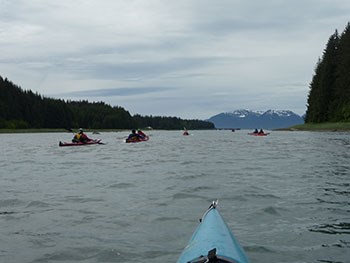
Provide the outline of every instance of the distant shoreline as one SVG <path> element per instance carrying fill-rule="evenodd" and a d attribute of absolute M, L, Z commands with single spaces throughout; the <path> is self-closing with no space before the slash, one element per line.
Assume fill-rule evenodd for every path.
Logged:
<path fill-rule="evenodd" d="M 33 129 L 35 128 L 31 129 L 0 129 L 0 134 L 4 134 L 33 133 L 71 133 L 71 134 L 75 133 L 79 131 L 78 129 L 72 129 L 72 131 L 69 131 L 65 129 L 45 128 L 39 128 Z M 123 132 L 127 131 L 130 133 L 131 129 L 84 129 L 85 134 L 86 133 L 90 133 L 111 132 Z M 174 131 L 178 131 L 182 129 L 155 129 L 155 130 Z M 154 129 L 144 128 L 141 128 L 142 131 L 148 132 Z M 191 129 L 194 130 L 217 130 L 215 129 Z"/>
<path fill-rule="evenodd" d="M 326 122 L 328 123 L 308 123 L 300 125 L 297 125 L 290 127 L 282 129 L 278 129 L 276 130 L 285 131 L 316 131 L 320 132 L 325 131 L 331 131 L 335 132 L 340 131 L 350 131 L 350 122 L 336 122 L 332 123 Z"/>
<path fill-rule="evenodd" d="M 336 122 L 334 123 L 310 123 L 299 125 L 292 126 L 287 128 L 275 129 L 271 129 L 278 131 L 311 131 L 320 132 L 325 131 L 329 132 L 330 131 L 334 132 L 341 131 L 350 131 L 350 122 Z M 0 129 L 0 134 L 28 133 L 74 133 L 78 131 L 78 129 L 71 131 L 71 132 L 67 130 L 63 129 L 41 128 L 35 129 Z M 117 132 L 130 131 L 130 129 L 85 129 L 85 132 L 91 133 L 96 132 L 96 133 L 101 132 Z M 216 128 L 212 130 L 217 130 Z"/>
<path fill-rule="evenodd" d="M 7 134 L 20 133 L 74 133 L 78 132 L 78 129 L 70 131 L 63 129 L 59 129 L 43 128 L 41 128 L 36 129 L 0 129 L 0 134 L 4 134 L 9 133 Z M 98 132 L 117 132 L 128 131 L 131 129 L 85 129 L 84 131 L 89 133 Z"/>

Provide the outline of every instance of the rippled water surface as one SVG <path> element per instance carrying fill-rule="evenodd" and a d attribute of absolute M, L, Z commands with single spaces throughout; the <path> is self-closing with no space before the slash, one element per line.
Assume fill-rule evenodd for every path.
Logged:
<path fill-rule="evenodd" d="M 58 147 L 58 140 L 69 141 L 73 135 L 64 133 L 36 134 L 0 134 L 0 262 L 175 262 L 198 224 L 198 220 L 213 199 L 219 199 L 219 210 L 245 250 L 251 262 L 350 262 L 350 133 L 272 132 L 268 137 L 252 137 L 242 130 L 237 132 L 225 131 L 193 131 L 191 136 L 182 136 L 181 131 L 150 131 L 150 141 L 134 144 L 126 144 L 122 141 L 128 132 L 87 135 L 101 139 L 107 144 L 78 147 Z"/>

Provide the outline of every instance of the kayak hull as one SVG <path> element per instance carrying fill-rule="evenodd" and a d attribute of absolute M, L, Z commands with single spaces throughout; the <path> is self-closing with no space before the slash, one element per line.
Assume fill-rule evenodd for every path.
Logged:
<path fill-rule="evenodd" d="M 61 142 L 60 140 L 59 145 L 60 147 L 75 146 L 84 146 L 96 144 L 104 144 L 100 141 L 102 140 L 93 140 L 85 143 L 81 142 Z"/>
<path fill-rule="evenodd" d="M 208 259 L 209 255 L 215 253 L 217 258 L 222 261 L 217 262 L 244 263 L 248 263 L 248 260 L 243 250 L 223 219 L 216 207 L 216 205 L 212 205 L 206 212 L 197 228 L 193 234 L 192 237 L 176 263 L 199 262 L 204 262 Z"/>
<path fill-rule="evenodd" d="M 147 141 L 149 140 L 149 136 L 145 136 L 144 138 L 138 138 L 136 137 L 129 140 L 127 139 L 124 141 L 127 143 L 135 143 Z"/>
<path fill-rule="evenodd" d="M 254 136 L 266 136 L 270 134 L 268 133 L 249 133 L 249 135 Z"/>

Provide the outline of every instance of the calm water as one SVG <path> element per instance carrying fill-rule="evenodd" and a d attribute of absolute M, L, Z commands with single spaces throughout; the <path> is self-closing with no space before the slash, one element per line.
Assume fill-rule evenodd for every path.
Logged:
<path fill-rule="evenodd" d="M 180 131 L 150 131 L 150 141 L 136 144 L 125 144 L 122 139 L 128 132 L 115 133 L 87 134 L 91 137 L 101 139 L 107 144 L 78 147 L 58 147 L 58 140 L 69 141 L 73 135 L 67 133 L 41 134 L 0 134 L 0 262 L 175 262 L 191 236 L 202 214 L 212 200 L 219 199 L 219 210 L 244 248 L 251 262 L 350 262 L 350 133 L 273 132 L 267 137 L 248 136 L 246 131 L 193 131 L 192 136 L 182 136 Z"/>

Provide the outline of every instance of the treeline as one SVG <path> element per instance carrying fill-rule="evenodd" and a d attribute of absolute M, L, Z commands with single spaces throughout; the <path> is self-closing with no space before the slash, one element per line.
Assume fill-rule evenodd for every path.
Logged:
<path fill-rule="evenodd" d="M 215 128 L 214 124 L 210 122 L 198 120 L 184 120 L 177 117 L 172 117 L 150 116 L 146 116 L 134 115 L 134 119 L 139 126 L 140 127 L 157 127 L 157 129 L 184 129 L 182 128 L 190 129 L 211 129 Z"/>
<path fill-rule="evenodd" d="M 137 115 L 133 117 L 128 111 L 121 107 L 113 107 L 103 102 L 73 101 L 67 101 L 44 97 L 29 90 L 24 90 L 7 79 L 0 76 L 0 128 L 15 129 L 38 128 L 63 128 L 68 129 L 81 127 L 93 129 L 126 129 L 146 127 L 150 126 L 155 129 L 182 129 L 184 126 L 192 129 L 211 129 L 215 127 L 212 123 L 198 120 L 182 120 L 178 118 L 166 117 L 144 117 Z"/>
<path fill-rule="evenodd" d="M 346 122 L 350 121 L 350 23 L 348 23 L 344 31 L 339 35 L 337 30 L 330 37 L 322 56 L 319 60 L 316 66 L 314 75 L 310 84 L 310 89 L 308 97 L 308 101 L 307 110 L 305 118 L 305 122 L 310 123 L 333 122 L 337 122 L 342 121 Z"/>

